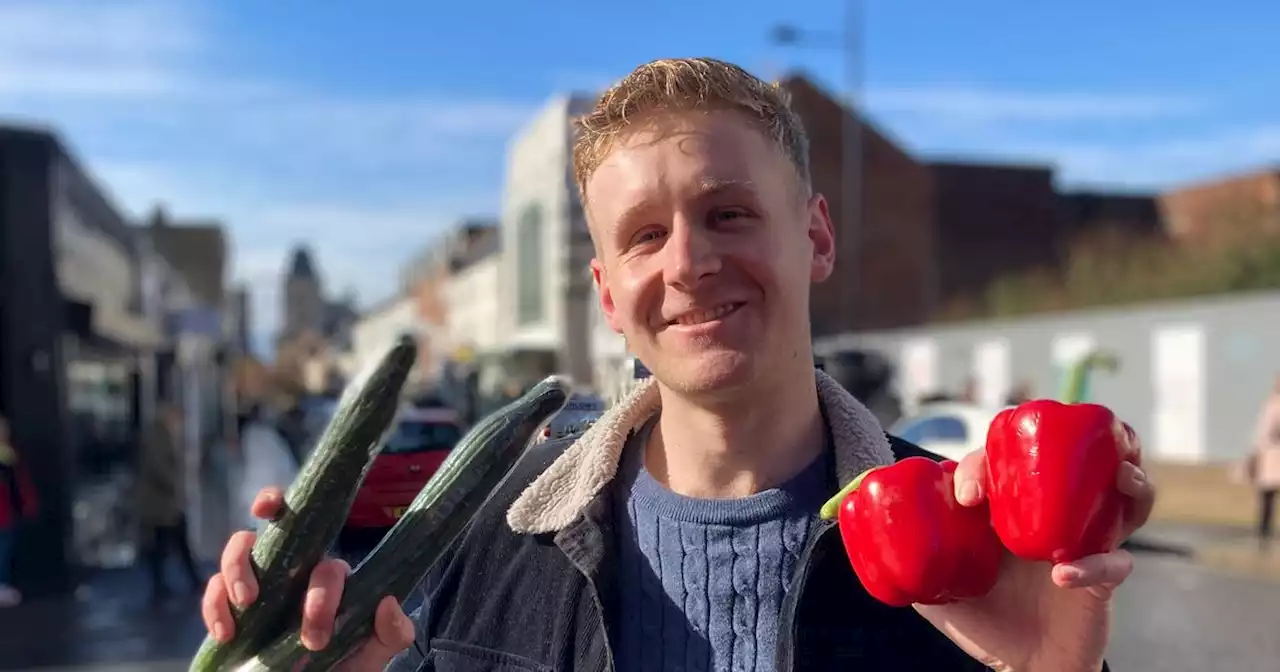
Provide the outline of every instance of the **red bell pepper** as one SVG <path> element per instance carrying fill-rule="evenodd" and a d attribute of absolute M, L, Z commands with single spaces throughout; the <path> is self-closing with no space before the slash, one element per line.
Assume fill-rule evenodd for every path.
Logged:
<path fill-rule="evenodd" d="M 849 558 L 857 576 L 870 595 L 891 606 L 904 607 L 913 604 L 937 605 L 986 595 L 997 581 L 1004 550 L 990 525 L 987 506 L 963 507 L 954 497 L 954 474 L 958 463 L 949 460 L 938 462 L 922 457 L 910 457 L 889 466 L 873 468 L 859 476 L 823 509 L 823 517 L 831 518 L 838 503 L 838 526 Z"/>
<path fill-rule="evenodd" d="M 1141 449 L 1135 433 L 1106 407 L 1094 404 L 1064 404 L 1051 400 L 1036 400 L 1000 412 L 990 425 L 986 446 L 989 491 L 987 495 L 994 529 L 1006 547 L 1016 556 L 1031 561 L 1070 562 L 1089 555 L 1112 551 L 1120 541 L 1127 498 L 1117 488 L 1117 473 L 1123 461 L 1141 465 Z"/>

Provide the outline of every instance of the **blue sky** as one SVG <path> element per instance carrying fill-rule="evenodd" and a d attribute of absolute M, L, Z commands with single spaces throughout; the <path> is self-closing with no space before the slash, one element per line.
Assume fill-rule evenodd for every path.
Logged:
<path fill-rule="evenodd" d="M 596 89 L 643 61 L 662 56 L 715 55 L 769 76 L 801 68 L 835 91 L 855 90 L 876 123 L 916 154 L 1054 163 L 1064 184 L 1154 188 L 1280 162 L 1280 76 L 1275 49 L 1280 3 L 1167 1 L 1144 9 L 1096 0 L 1068 2 L 873 0 L 861 4 L 861 62 L 853 78 L 845 72 L 837 34 L 845 22 L 844 3 L 830 0 L 793 4 L 752 0 L 657 0 L 646 3 L 484 1 L 456 3 L 386 0 L 361 3 L 293 0 L 152 0 L 139 2 L 4 0 L 0 3 L 0 118 L 53 125 L 126 211 L 142 214 L 160 200 L 176 215 L 223 217 L 234 239 L 236 276 L 253 284 L 259 332 L 274 330 L 279 270 L 292 243 L 311 242 L 330 288 L 354 287 L 364 303 L 393 291 L 396 267 L 458 216 L 499 211 L 505 143 L 552 93 L 573 89 Z M 770 28 L 781 22 L 816 31 L 827 47 L 783 47 L 770 43 Z"/>

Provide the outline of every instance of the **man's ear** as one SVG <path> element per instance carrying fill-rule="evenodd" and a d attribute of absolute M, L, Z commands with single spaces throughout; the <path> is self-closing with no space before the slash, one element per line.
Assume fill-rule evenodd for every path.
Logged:
<path fill-rule="evenodd" d="M 597 258 L 593 258 L 590 263 L 591 275 L 597 290 L 602 311 L 610 328 L 617 333 L 623 333 L 616 317 L 616 309 L 604 268 Z"/>
<path fill-rule="evenodd" d="M 807 206 L 808 216 L 808 233 L 813 249 L 811 269 L 811 281 L 816 283 L 826 281 L 833 272 L 835 257 L 835 234 L 827 203 L 821 194 L 814 194 L 810 199 Z"/>

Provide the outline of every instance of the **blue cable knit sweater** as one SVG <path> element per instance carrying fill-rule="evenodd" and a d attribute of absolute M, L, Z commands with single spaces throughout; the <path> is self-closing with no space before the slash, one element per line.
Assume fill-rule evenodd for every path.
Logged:
<path fill-rule="evenodd" d="M 636 434 L 626 447 L 614 491 L 619 564 L 618 638 L 615 656 L 619 672 L 695 671 L 742 672 L 773 670 L 781 606 L 798 560 L 829 486 L 827 459 L 819 459 L 787 483 L 742 499 L 699 499 L 678 495 L 657 482 L 643 467 L 643 446 L 653 422 Z"/>

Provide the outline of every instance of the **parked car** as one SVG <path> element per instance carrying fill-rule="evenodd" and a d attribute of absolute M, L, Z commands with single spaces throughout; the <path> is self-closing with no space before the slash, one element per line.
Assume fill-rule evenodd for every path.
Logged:
<path fill-rule="evenodd" d="M 892 388 L 895 367 L 884 354 L 874 350 L 844 349 L 815 357 L 815 366 L 829 375 L 871 411 L 883 426 L 889 426 L 898 422 L 903 416 L 902 404 Z"/>
<path fill-rule="evenodd" d="M 969 453 L 984 446 L 990 424 L 1002 408 L 991 408 L 960 402 L 938 402 L 922 405 L 916 414 L 900 420 L 888 429 L 890 433 L 945 458 L 958 461 Z"/>
<path fill-rule="evenodd" d="M 339 548 L 369 548 L 397 521 L 463 435 L 464 428 L 456 411 L 451 409 L 406 407 L 401 412 L 380 453 L 375 459 L 358 492 L 339 540 Z"/>
<path fill-rule="evenodd" d="M 605 412 L 607 405 L 602 397 L 597 395 L 584 393 L 574 393 L 564 407 L 554 416 L 548 422 L 534 442 L 563 438 L 579 435 L 584 432 Z"/>

